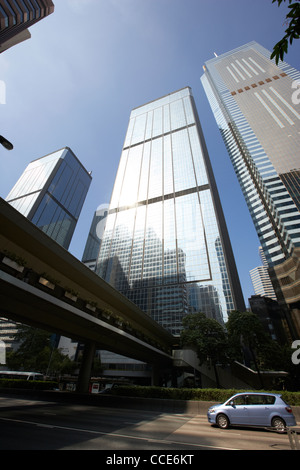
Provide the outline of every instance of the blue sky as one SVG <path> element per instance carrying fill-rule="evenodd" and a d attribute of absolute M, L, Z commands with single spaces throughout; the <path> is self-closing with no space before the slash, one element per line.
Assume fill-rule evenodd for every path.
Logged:
<path fill-rule="evenodd" d="M 0 197 L 5 198 L 29 162 L 65 146 L 70 147 L 88 171 L 92 171 L 93 180 L 70 247 L 72 254 L 81 260 L 93 213 L 100 204 L 109 202 L 124 140 L 131 109 L 186 86 L 192 89 L 216 179 L 246 303 L 254 292 L 248 271 L 261 264 L 258 254 L 259 242 L 245 202 L 200 81 L 203 63 L 214 56 L 214 52 L 221 54 L 253 40 L 270 50 L 284 35 L 287 5 L 278 6 L 270 0 L 54 0 L 55 13 L 30 28 L 33 38 L 0 54 L 0 79 L 6 84 L 6 103 L 0 104 L 1 122 L 0 133 L 14 143 L 14 150 L 9 152 L 0 147 Z M 289 47 L 286 61 L 296 68 L 300 68 L 300 40 Z"/>

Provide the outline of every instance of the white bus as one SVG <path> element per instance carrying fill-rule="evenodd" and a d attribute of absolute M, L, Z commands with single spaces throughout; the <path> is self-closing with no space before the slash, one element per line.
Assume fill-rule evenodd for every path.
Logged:
<path fill-rule="evenodd" d="M 44 375 L 40 373 L 34 372 L 13 371 L 0 371 L 0 379 L 9 379 L 30 380 L 36 380 L 43 381 L 44 379 Z"/>

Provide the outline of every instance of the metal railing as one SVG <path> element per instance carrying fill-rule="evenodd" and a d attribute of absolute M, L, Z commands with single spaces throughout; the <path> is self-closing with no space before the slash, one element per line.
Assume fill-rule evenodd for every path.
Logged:
<path fill-rule="evenodd" d="M 300 427 L 287 427 L 287 432 L 290 444 L 292 450 L 300 450 L 300 441 L 299 437 L 300 431 Z"/>

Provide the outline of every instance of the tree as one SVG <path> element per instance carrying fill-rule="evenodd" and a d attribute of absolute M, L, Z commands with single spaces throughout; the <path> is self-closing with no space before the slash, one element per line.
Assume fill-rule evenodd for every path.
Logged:
<path fill-rule="evenodd" d="M 283 60 L 284 56 L 288 50 L 288 42 L 291 45 L 294 39 L 299 39 L 300 35 L 300 5 L 299 0 L 295 0 L 295 3 L 292 3 L 293 0 L 288 0 L 289 4 L 289 11 L 286 17 L 286 23 L 289 25 L 285 31 L 285 36 L 274 46 L 273 51 L 270 58 L 275 58 L 276 64 L 278 64 L 279 60 Z M 272 0 L 272 3 L 278 3 L 279 7 L 284 0 Z"/>
<path fill-rule="evenodd" d="M 254 352 L 264 344 L 266 343 L 267 337 L 262 325 L 257 315 L 251 312 L 246 311 L 246 312 L 233 311 L 230 312 L 226 326 L 230 343 L 231 349 L 234 353 L 234 355 L 239 357 L 244 356 L 245 362 L 247 362 L 245 355 L 246 348 L 248 349 L 254 357 Z"/>
<path fill-rule="evenodd" d="M 242 356 L 245 364 L 251 367 L 251 362 L 253 362 L 254 366 L 257 371 L 262 385 L 263 385 L 260 370 L 259 364 L 257 359 L 259 350 L 260 352 L 269 342 L 269 338 L 265 332 L 261 323 L 257 315 L 252 312 L 244 312 L 234 311 L 229 314 L 228 321 L 226 325 L 232 354 L 237 358 L 239 354 Z"/>
<path fill-rule="evenodd" d="M 208 318 L 204 313 L 199 312 L 187 315 L 183 319 L 183 329 L 181 333 L 181 344 L 195 349 L 201 366 L 206 360 L 211 362 L 214 368 L 218 388 L 219 386 L 219 381 L 216 366 L 217 363 L 224 364 L 228 362 L 227 353 L 227 338 L 225 330 L 216 320 Z"/>
<path fill-rule="evenodd" d="M 31 371 L 41 371 L 41 366 L 40 353 L 46 348 L 50 348 L 50 334 L 44 331 L 24 325 L 20 325 L 15 337 L 16 341 L 20 343 L 18 350 L 9 354 L 8 353 L 7 362 L 11 369 Z"/>
<path fill-rule="evenodd" d="M 41 372 L 42 373 L 53 376 L 64 373 L 71 373 L 77 365 L 77 364 L 70 360 L 68 356 L 64 355 L 52 344 L 51 340 L 52 334 L 45 331 L 23 325 L 20 325 L 16 338 L 21 344 L 17 351 L 8 353 L 7 356 L 7 365 L 13 370 L 20 370 Z"/>

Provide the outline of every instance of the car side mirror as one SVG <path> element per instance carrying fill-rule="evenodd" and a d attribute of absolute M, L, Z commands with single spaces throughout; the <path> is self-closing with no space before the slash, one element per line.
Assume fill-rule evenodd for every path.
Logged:
<path fill-rule="evenodd" d="M 235 407 L 234 401 L 233 400 L 229 402 L 229 405 L 233 407 Z"/>

